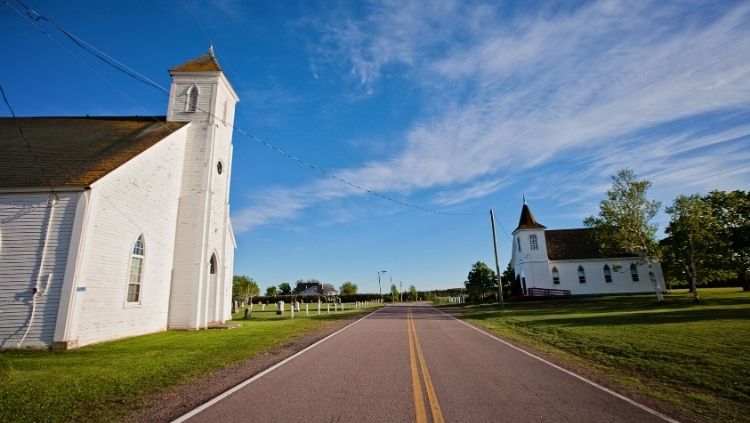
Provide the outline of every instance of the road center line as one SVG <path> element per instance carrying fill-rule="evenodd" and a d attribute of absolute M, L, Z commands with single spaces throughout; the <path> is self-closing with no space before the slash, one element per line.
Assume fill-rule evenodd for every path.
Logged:
<path fill-rule="evenodd" d="M 412 333 L 411 326 L 412 312 L 410 307 L 407 316 L 407 327 L 409 346 L 409 353 L 412 382 L 416 420 L 416 423 L 427 423 L 426 413 L 419 376 L 419 372 L 416 361 L 415 356 L 414 338 Z"/>
<path fill-rule="evenodd" d="M 413 315 L 410 314 L 410 318 L 409 322 L 413 333 L 414 342 L 416 349 L 418 360 L 420 365 L 430 407 L 434 423 L 443 423 L 444 421 L 439 403 L 426 365 L 414 322 Z"/>

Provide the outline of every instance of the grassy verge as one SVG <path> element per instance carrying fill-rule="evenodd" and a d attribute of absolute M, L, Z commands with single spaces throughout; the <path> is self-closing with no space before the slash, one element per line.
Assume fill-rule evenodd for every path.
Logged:
<path fill-rule="evenodd" d="M 363 309 L 326 314 L 324 309 L 320 316 L 311 312 L 310 318 L 304 318 L 304 311 L 293 320 L 289 318 L 288 310 L 284 317 L 278 317 L 267 307 L 267 312 L 254 312 L 252 320 L 236 320 L 240 327 L 229 330 L 187 331 L 170 331 L 85 347 L 77 350 L 61 352 L 39 351 L 7 351 L 0 353 L 0 421 L 46 421 L 117 421 L 137 410 L 147 396 L 197 377 L 203 376 L 214 370 L 230 366 L 257 355 L 263 351 L 311 331 L 322 329 L 328 322 L 351 316 L 369 310 Z"/>
<path fill-rule="evenodd" d="M 652 295 L 614 296 L 555 301 L 509 304 L 503 312 L 495 307 L 468 307 L 463 317 L 473 323 L 487 328 L 507 338 L 595 370 L 615 383 L 670 404 L 691 416 L 722 422 L 750 422 L 750 293 L 732 289 L 703 289 L 700 303 L 694 303 L 687 292 L 678 292 L 668 295 L 665 303 L 658 305 Z"/>

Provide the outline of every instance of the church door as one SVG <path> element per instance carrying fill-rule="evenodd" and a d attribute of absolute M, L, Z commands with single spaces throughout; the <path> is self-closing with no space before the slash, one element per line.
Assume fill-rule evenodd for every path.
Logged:
<path fill-rule="evenodd" d="M 218 281 L 217 277 L 218 273 L 218 262 L 215 254 L 212 254 L 209 264 L 208 292 L 207 301 L 208 303 L 206 308 L 207 312 L 207 321 L 209 324 L 219 320 L 216 315 L 217 313 L 217 299 Z"/>

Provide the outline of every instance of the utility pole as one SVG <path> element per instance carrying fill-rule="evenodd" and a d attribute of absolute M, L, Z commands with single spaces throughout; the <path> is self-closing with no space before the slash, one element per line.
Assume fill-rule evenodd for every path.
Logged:
<path fill-rule="evenodd" d="M 499 300 L 502 308 L 504 309 L 504 303 L 502 289 L 502 282 L 499 265 L 499 258 L 497 246 L 496 235 L 495 222 L 494 211 L 490 208 L 490 214 L 492 229 L 493 240 L 496 269 L 497 274 L 498 292 Z"/>
<path fill-rule="evenodd" d="M 399 291 L 400 295 L 400 302 L 403 302 L 403 288 L 402 281 L 399 281 L 399 285 L 400 289 Z"/>
<path fill-rule="evenodd" d="M 382 291 L 381 278 L 381 274 L 388 272 L 386 270 L 382 270 L 378 272 L 378 277 L 379 291 L 381 302 L 382 304 L 383 298 Z"/>

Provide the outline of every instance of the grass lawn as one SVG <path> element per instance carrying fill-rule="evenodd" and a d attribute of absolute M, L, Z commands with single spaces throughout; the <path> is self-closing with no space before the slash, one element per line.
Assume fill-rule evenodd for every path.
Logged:
<path fill-rule="evenodd" d="M 60 352 L 42 351 L 5 351 L 0 353 L 0 422 L 46 421 L 117 421 L 137 410 L 148 395 L 206 374 L 214 370 L 236 364 L 267 349 L 310 331 L 321 329 L 329 322 L 373 309 L 362 309 L 326 314 L 324 305 L 320 317 L 311 308 L 310 318 L 304 318 L 304 310 L 291 321 L 288 310 L 283 318 L 277 317 L 269 305 L 263 313 L 257 305 L 252 320 L 235 320 L 240 326 L 232 330 L 170 331 L 85 347 L 76 350 Z"/>
<path fill-rule="evenodd" d="M 750 292 L 732 289 L 700 289 L 701 301 L 696 304 L 686 291 L 677 291 L 667 296 L 664 304 L 658 304 L 653 295 L 611 296 L 508 304 L 503 312 L 495 306 L 469 306 L 463 317 L 473 323 L 487 328 L 507 338 L 595 370 L 619 384 L 656 398 L 683 410 L 686 414 L 722 422 L 750 422 Z"/>

